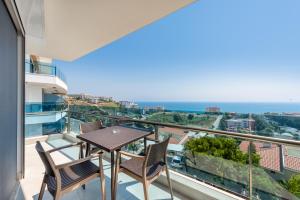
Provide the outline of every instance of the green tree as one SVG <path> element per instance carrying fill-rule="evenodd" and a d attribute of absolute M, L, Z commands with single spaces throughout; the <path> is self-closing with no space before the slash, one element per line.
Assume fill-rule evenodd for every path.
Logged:
<path fill-rule="evenodd" d="M 178 123 L 182 122 L 183 120 L 182 116 L 179 114 L 177 113 L 173 115 L 173 120 Z"/>
<path fill-rule="evenodd" d="M 188 120 L 193 120 L 194 116 L 193 114 L 188 114 L 188 118 L 187 116 Z"/>
<path fill-rule="evenodd" d="M 273 129 L 269 127 L 267 127 L 267 128 L 259 132 L 261 136 L 262 135 L 272 137 L 274 136 Z"/>
<path fill-rule="evenodd" d="M 217 137 L 219 138 L 202 137 L 204 138 L 195 138 L 188 141 L 185 145 L 185 149 L 194 153 L 202 153 L 207 155 L 211 155 L 215 157 L 220 157 L 229 160 L 244 164 L 248 164 L 249 162 L 249 154 L 245 153 L 242 152 L 239 148 L 239 144 L 236 139 L 231 138 Z M 251 158 L 252 156 L 252 163 L 257 166 L 259 163 L 260 158 L 259 155 L 252 151 Z"/>
<path fill-rule="evenodd" d="M 272 129 L 272 125 L 267 121 L 263 115 L 252 115 L 252 116 L 255 121 L 255 127 L 256 131 L 260 132 L 268 128 Z"/>
<path fill-rule="evenodd" d="M 296 174 L 298 175 L 294 175 L 287 181 L 286 186 L 289 191 L 294 194 L 298 197 L 300 197 L 300 174 Z"/>
<path fill-rule="evenodd" d="M 279 115 L 277 116 L 273 115 L 275 116 L 268 116 L 266 117 L 278 123 L 280 127 L 281 126 L 287 126 L 292 127 L 298 129 L 300 129 L 300 118 L 291 116 L 283 116 Z"/>
<path fill-rule="evenodd" d="M 220 122 L 219 129 L 221 130 L 225 130 L 223 131 L 227 130 L 227 124 L 226 120 L 230 119 L 231 118 L 228 113 L 225 113 L 223 116 L 223 117 Z"/>

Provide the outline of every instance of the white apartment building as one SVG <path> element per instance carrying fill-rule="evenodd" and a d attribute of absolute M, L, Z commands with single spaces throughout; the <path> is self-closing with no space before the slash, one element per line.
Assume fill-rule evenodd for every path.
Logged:
<path fill-rule="evenodd" d="M 137 108 L 138 106 L 139 105 L 135 103 L 130 101 L 119 101 L 120 105 L 126 108 Z"/>
<path fill-rule="evenodd" d="M 37 56 L 33 55 L 26 55 L 25 68 L 25 136 L 27 137 L 38 136 L 46 134 L 50 134 L 54 132 L 62 132 L 64 127 L 65 122 L 64 101 L 63 96 L 67 94 L 68 88 L 65 77 L 56 66 L 54 66 L 51 59 Z"/>
<path fill-rule="evenodd" d="M 240 129 L 249 129 L 254 130 L 255 128 L 255 120 L 251 119 L 228 119 L 230 120 L 226 120 L 227 126 L 227 130 L 237 132 L 239 128 Z"/>

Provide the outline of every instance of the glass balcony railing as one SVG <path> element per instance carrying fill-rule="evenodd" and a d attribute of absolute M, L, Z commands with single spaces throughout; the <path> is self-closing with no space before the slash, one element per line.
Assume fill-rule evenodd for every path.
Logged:
<path fill-rule="evenodd" d="M 137 128 L 145 129 L 154 131 L 153 139 L 163 140 L 171 135 L 171 139 L 168 148 L 168 164 L 172 170 L 206 183 L 215 187 L 234 194 L 243 198 L 261 200 L 280 200 L 284 199 L 293 200 L 300 199 L 300 142 L 296 140 L 291 140 L 260 135 L 255 135 L 251 130 L 247 133 L 230 132 L 215 129 L 211 122 L 217 118 L 213 116 L 208 116 L 204 113 L 199 115 L 199 118 L 203 117 L 204 121 L 196 122 L 202 126 L 175 124 L 177 123 L 167 123 L 131 118 L 139 114 L 137 110 L 129 110 L 122 112 L 118 109 L 111 109 L 92 111 L 82 107 L 71 110 L 68 114 L 70 125 L 67 129 L 70 133 L 79 134 L 79 127 L 80 123 L 102 120 L 105 126 L 110 126 L 116 124 Z M 142 140 L 126 146 L 125 150 L 138 154 L 142 152 L 144 148 L 144 144 Z M 154 141 L 147 141 L 148 145 Z M 165 120 L 169 116 L 164 116 Z M 199 120 L 197 117 L 194 121 Z"/>
<path fill-rule="evenodd" d="M 27 138 L 46 135 L 55 134 L 60 134 L 66 131 L 67 123 L 67 117 L 66 119 L 67 113 L 64 111 L 51 111 L 49 112 L 42 112 L 26 113 L 25 120 L 25 138 Z"/>
<path fill-rule="evenodd" d="M 55 66 L 47 64 L 42 63 L 38 63 L 34 64 L 33 63 L 29 61 L 25 61 L 25 72 L 28 73 L 39 74 L 46 75 L 55 76 L 59 78 L 66 83 L 67 81 L 65 75 Z"/>
<path fill-rule="evenodd" d="M 66 109 L 66 105 L 63 103 L 44 102 L 32 102 L 30 103 L 25 103 L 25 113 L 45 112 L 54 111 L 60 111 Z"/>
<path fill-rule="evenodd" d="M 67 108 L 66 104 L 62 103 L 46 102 L 37 102 L 33 103 L 25 103 L 25 137 L 27 138 L 37 136 L 47 135 L 51 134 L 62 133 L 65 131 L 66 123 L 66 118 L 67 114 L 66 110 Z"/>

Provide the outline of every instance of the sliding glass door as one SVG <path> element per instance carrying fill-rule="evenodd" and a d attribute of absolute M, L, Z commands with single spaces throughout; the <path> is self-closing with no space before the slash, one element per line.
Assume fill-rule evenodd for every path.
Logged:
<path fill-rule="evenodd" d="M 0 0 L 0 154 L 0 199 L 10 199 L 15 192 L 18 185 L 18 180 L 23 177 L 24 167 L 24 96 L 24 36 L 19 18 L 15 8 L 14 1 L 10 0 Z"/>

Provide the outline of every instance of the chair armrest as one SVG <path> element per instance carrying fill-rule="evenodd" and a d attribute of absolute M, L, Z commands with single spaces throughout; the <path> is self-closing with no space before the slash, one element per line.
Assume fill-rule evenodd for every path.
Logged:
<path fill-rule="evenodd" d="M 132 158 L 145 159 L 145 156 L 142 156 L 130 153 L 123 151 L 119 151 L 120 155 L 124 155 Z"/>
<path fill-rule="evenodd" d="M 146 140 L 152 141 L 156 143 L 157 143 L 161 142 L 158 140 L 147 137 L 146 136 Z"/>
<path fill-rule="evenodd" d="M 78 146 L 83 144 L 83 142 L 79 142 L 75 143 L 63 146 L 49 150 L 46 152 L 51 153 L 62 149 L 69 148 L 74 146 Z"/>
<path fill-rule="evenodd" d="M 78 164 L 85 162 L 94 158 L 97 158 L 102 159 L 102 156 L 103 152 L 99 152 L 99 153 L 91 155 L 85 158 L 76 160 L 66 163 L 58 165 L 55 166 L 56 169 L 61 169 L 63 168 L 72 166 Z"/>

